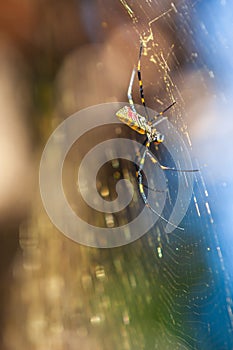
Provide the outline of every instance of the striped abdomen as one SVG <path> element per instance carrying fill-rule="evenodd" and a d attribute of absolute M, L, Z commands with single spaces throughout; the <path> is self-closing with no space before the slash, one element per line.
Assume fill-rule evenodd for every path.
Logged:
<path fill-rule="evenodd" d="M 146 132 L 146 120 L 144 117 L 139 114 L 132 111 L 130 107 L 126 106 L 125 106 L 119 110 L 116 114 L 116 115 L 119 119 L 121 121 L 132 129 L 136 131 L 141 134 L 145 134 Z"/>

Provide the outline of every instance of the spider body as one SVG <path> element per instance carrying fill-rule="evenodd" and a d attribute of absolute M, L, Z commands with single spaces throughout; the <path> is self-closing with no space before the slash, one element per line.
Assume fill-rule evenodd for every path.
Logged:
<path fill-rule="evenodd" d="M 132 129 L 136 131 L 141 134 L 146 134 L 147 137 L 150 142 L 161 143 L 164 139 L 164 135 L 161 134 L 153 127 L 151 122 L 148 122 L 146 118 L 135 111 L 133 111 L 129 106 L 125 106 L 119 110 L 116 114 L 120 121 L 127 125 Z"/>
<path fill-rule="evenodd" d="M 141 134 L 146 134 L 151 133 L 151 128 L 147 122 L 145 117 L 136 112 L 136 113 L 129 107 L 127 106 L 125 106 L 119 110 L 116 114 L 120 121 L 127 125 L 132 129 L 136 131 Z"/>
<path fill-rule="evenodd" d="M 146 206 L 154 213 L 160 217 L 165 221 L 169 223 L 175 227 L 178 227 L 173 224 L 160 215 L 148 202 L 144 189 L 146 187 L 143 183 L 143 171 L 146 158 L 147 156 L 153 165 L 157 164 L 162 170 L 170 170 L 182 172 L 193 172 L 199 170 L 184 170 L 172 168 L 159 164 L 152 152 L 150 151 L 150 147 L 152 142 L 158 144 L 162 143 L 164 140 L 164 135 L 163 135 L 157 131 L 156 126 L 164 120 L 168 118 L 164 117 L 160 118 L 157 117 L 164 116 L 162 115 L 176 103 L 174 102 L 171 104 L 161 112 L 157 114 L 150 120 L 148 115 L 144 97 L 143 86 L 141 76 L 141 58 L 143 46 L 141 42 L 137 67 L 137 71 L 141 101 L 145 111 L 145 116 L 140 115 L 136 110 L 132 97 L 132 89 L 135 76 L 136 72 L 136 68 L 133 69 L 128 89 L 128 96 L 129 106 L 125 106 L 116 112 L 116 116 L 117 116 L 119 120 L 140 134 L 145 135 L 146 138 L 142 146 L 145 146 L 143 153 L 140 149 L 139 154 L 139 165 L 137 166 L 136 175 L 138 183 L 139 192 Z"/>

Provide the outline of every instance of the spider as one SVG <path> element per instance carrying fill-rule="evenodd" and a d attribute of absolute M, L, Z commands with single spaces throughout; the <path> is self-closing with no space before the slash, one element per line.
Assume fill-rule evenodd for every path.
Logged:
<path fill-rule="evenodd" d="M 185 170 L 177 169 L 165 166 L 158 163 L 156 159 L 151 152 L 150 149 L 151 144 L 154 143 L 158 145 L 164 141 L 164 135 L 157 131 L 156 126 L 168 117 L 163 116 L 176 102 L 172 102 L 169 106 L 155 116 L 155 118 L 162 116 L 163 117 L 157 120 L 150 120 L 147 111 L 144 94 L 142 81 L 141 74 L 141 59 L 143 47 L 143 43 L 141 41 L 140 45 L 139 56 L 138 60 L 137 69 L 134 66 L 130 80 L 127 96 L 128 96 L 129 106 L 125 106 L 116 112 L 116 116 L 125 124 L 140 134 L 146 135 L 146 139 L 143 144 L 146 148 L 140 158 L 136 173 L 137 180 L 138 182 L 139 192 L 145 205 L 154 213 L 173 226 L 177 227 L 156 212 L 154 208 L 149 204 L 144 189 L 149 187 L 143 184 L 143 176 L 142 174 L 145 162 L 146 157 L 147 155 L 153 164 L 157 163 L 162 170 L 170 170 L 180 172 L 195 172 L 199 170 Z M 139 85 L 139 89 L 141 101 L 145 111 L 145 117 L 139 114 L 136 110 L 132 97 L 132 88 L 135 77 L 136 71 L 137 71 Z"/>

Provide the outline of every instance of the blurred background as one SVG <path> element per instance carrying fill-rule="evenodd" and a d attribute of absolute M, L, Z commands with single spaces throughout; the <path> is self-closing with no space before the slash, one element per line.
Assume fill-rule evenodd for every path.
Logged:
<path fill-rule="evenodd" d="M 12 0 L 0 4 L 0 94 L 1 117 L 0 158 L 1 162 L 0 185 L 1 264 L 0 273 L 1 283 L 0 294 L 1 350 L 24 349 L 120 349 L 201 349 L 233 349 L 232 322 L 232 306 L 233 250 L 232 237 L 233 217 L 232 106 L 233 82 L 232 45 L 233 6 L 230 2 L 217 0 L 181 1 L 77 0 L 18 1 Z M 146 101 L 149 107 L 161 111 L 176 99 L 176 105 L 169 113 L 169 120 L 176 125 L 189 146 L 194 166 L 201 170 L 196 179 L 193 199 L 183 223 L 186 232 L 174 232 L 169 236 L 165 234 L 160 223 L 139 240 L 127 246 L 111 249 L 97 249 L 81 246 L 64 237 L 52 224 L 44 211 L 39 194 L 38 173 L 41 154 L 49 136 L 62 121 L 76 111 L 95 104 L 114 101 L 127 101 L 127 90 L 132 69 L 137 62 L 140 36 L 145 44 L 142 59 L 142 72 Z M 107 192 L 111 190 L 114 165 L 101 175 Z M 123 164 L 116 169 L 122 175 L 131 168 Z M 134 86 L 135 102 L 140 103 L 137 85 Z M 121 132 L 131 136 L 130 130 L 123 128 Z"/>

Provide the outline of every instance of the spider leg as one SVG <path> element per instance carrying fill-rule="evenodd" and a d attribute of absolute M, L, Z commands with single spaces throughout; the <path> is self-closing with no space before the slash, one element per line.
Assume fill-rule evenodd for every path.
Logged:
<path fill-rule="evenodd" d="M 162 111 L 157 114 L 156 117 L 159 116 L 163 115 L 165 112 L 166 112 L 172 107 L 176 104 L 176 101 L 175 101 L 172 103 Z"/>
<path fill-rule="evenodd" d="M 147 147 L 148 151 L 150 147 L 150 141 L 149 143 L 148 138 L 145 139 L 145 140 L 138 151 L 136 152 L 136 156 L 134 160 L 134 165 L 136 169 L 136 174 L 137 176 L 138 172 L 140 165 L 139 167 L 136 163 L 136 159 L 139 159 L 137 160 L 141 159 L 141 161 L 143 157 L 141 156 L 141 152 L 144 147 Z M 146 185 L 145 186 L 146 188 Z"/>
<path fill-rule="evenodd" d="M 138 62 L 137 69 L 139 85 L 140 96 L 141 98 L 141 102 L 144 107 L 147 120 L 149 121 L 149 118 L 146 105 L 145 103 L 145 99 L 144 95 L 142 79 L 141 74 L 141 58 L 143 46 L 143 44 L 141 41 L 140 46 L 139 57 Z"/>
<path fill-rule="evenodd" d="M 169 119 L 166 117 L 162 117 L 161 119 L 157 120 L 153 123 L 151 125 L 152 129 L 153 128 L 157 125 L 164 121 L 165 120 Z"/>
<path fill-rule="evenodd" d="M 170 167 L 165 166 L 160 164 L 158 162 L 152 153 L 148 149 L 148 155 L 152 163 L 154 164 L 158 163 L 158 166 L 163 170 L 166 170 L 180 172 L 197 172 L 200 170 L 196 169 L 178 169 Z"/>
<path fill-rule="evenodd" d="M 148 141 L 147 137 L 145 140 L 138 151 L 136 152 L 136 156 L 134 160 L 134 163 L 137 169 L 138 169 L 138 166 L 136 164 L 136 159 L 140 159 L 141 157 L 141 152 L 142 150 L 145 146 Z"/>
<path fill-rule="evenodd" d="M 178 169 L 174 168 L 161 165 L 159 165 L 162 170 L 167 170 L 179 172 L 197 172 L 200 170 L 198 169 Z"/>
<path fill-rule="evenodd" d="M 158 120 L 155 120 L 153 124 L 152 121 L 160 116 L 164 115 L 164 113 L 168 111 L 171 107 L 173 107 L 176 102 L 175 100 L 172 104 L 167 107 L 162 111 L 156 114 L 150 121 L 151 124 L 152 122 L 151 126 L 154 127 L 166 119 L 168 118 L 166 117 L 164 117 Z"/>
<path fill-rule="evenodd" d="M 136 113 L 136 111 L 132 96 L 132 89 L 135 76 L 136 72 L 136 71 L 135 67 L 132 72 L 129 85 L 127 95 L 131 110 L 135 113 Z"/>
<path fill-rule="evenodd" d="M 165 190 L 159 190 L 152 188 L 147 185 L 143 183 L 142 171 L 143 169 L 144 163 L 139 165 L 142 165 L 138 167 L 135 163 L 136 172 L 136 174 L 139 184 L 139 190 L 140 194 L 142 197 L 145 204 L 146 204 L 144 198 L 145 198 L 145 194 L 143 194 L 144 190 L 144 188 L 148 189 L 154 192 L 156 192 L 163 193 L 167 191 L 167 189 Z M 143 162 L 142 160 L 145 153 L 146 152 L 148 154 L 146 150 L 141 158 L 141 159 L 140 163 Z M 137 156 L 139 157 L 141 154 L 139 150 Z M 142 192 L 141 192 L 140 188 L 140 184 L 142 184 Z"/>
<path fill-rule="evenodd" d="M 140 45 L 138 62 L 137 69 L 139 85 L 139 87 L 141 102 L 144 107 L 147 120 L 151 122 L 154 119 L 150 120 L 149 118 L 147 108 L 145 101 L 145 99 L 143 87 L 141 72 L 141 59 L 143 47 L 143 42 L 141 42 Z M 156 114 L 154 118 L 156 118 L 159 116 L 161 116 L 171 108 L 177 102 L 175 101 L 167 107 L 162 111 Z M 131 80 L 133 84 L 133 82 L 135 73 L 135 69 L 134 69 L 132 74 L 130 83 L 131 87 L 131 93 L 132 91 L 132 87 Z M 130 95 L 129 97 L 129 89 L 128 91 L 128 95 L 129 101 L 131 106 L 131 102 L 130 101 L 132 101 L 133 109 L 134 107 L 133 111 L 135 111 L 135 108 L 132 100 L 132 96 Z"/>
<path fill-rule="evenodd" d="M 136 174 L 138 181 L 139 191 L 142 198 L 146 206 L 148 203 L 147 198 L 144 189 L 143 178 L 142 174 L 143 166 L 145 161 L 146 153 L 148 152 L 144 151 L 143 155 L 140 161 L 140 165 Z"/>
<path fill-rule="evenodd" d="M 148 147 L 147 148 L 144 152 L 142 157 L 140 161 L 138 170 L 136 174 L 137 175 L 139 190 L 139 192 L 146 206 L 147 207 L 155 214 L 161 218 L 164 221 L 168 223 L 174 227 L 175 228 L 182 230 L 185 230 L 169 221 L 156 211 L 149 203 L 146 196 L 144 189 L 146 187 L 143 183 L 143 177 L 142 172 L 144 167 L 146 156 L 148 155 L 153 164 L 157 163 L 157 161 L 152 155 L 148 148 L 149 148 L 150 145 L 149 140 L 146 145 Z"/>

